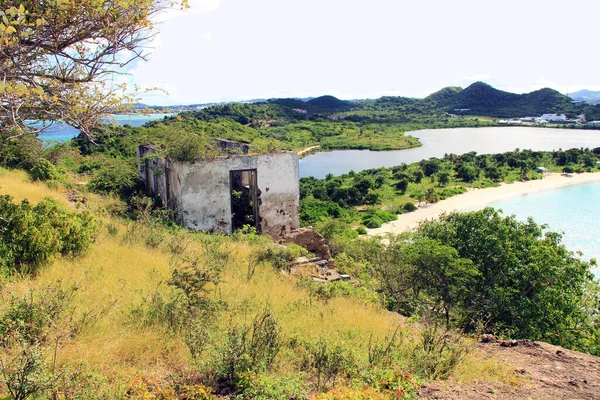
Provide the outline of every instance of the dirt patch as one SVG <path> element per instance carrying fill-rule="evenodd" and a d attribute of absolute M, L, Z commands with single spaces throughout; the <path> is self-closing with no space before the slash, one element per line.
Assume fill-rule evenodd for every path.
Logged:
<path fill-rule="evenodd" d="M 481 382 L 464 384 L 449 381 L 424 387 L 419 392 L 421 398 L 426 399 L 537 399 L 544 400 L 567 399 L 600 399 L 600 358 L 540 342 L 522 340 L 517 342 L 517 346 L 503 346 L 499 343 L 482 343 L 478 344 L 480 350 L 515 368 L 515 373 L 522 377 L 524 383 L 516 388 L 506 385 Z"/>

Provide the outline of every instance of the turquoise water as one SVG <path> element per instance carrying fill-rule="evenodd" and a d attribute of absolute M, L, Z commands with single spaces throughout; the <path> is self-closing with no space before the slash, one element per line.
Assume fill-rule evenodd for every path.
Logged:
<path fill-rule="evenodd" d="M 493 204 L 491 206 L 498 209 L 502 209 L 505 215 L 514 215 L 520 220 L 525 221 L 530 215 L 538 224 L 547 223 L 550 230 L 564 232 L 563 242 L 570 250 L 583 252 L 582 258 L 586 260 L 594 258 L 600 261 L 600 183 L 590 183 L 534 193 Z M 600 268 L 596 267 L 594 270 L 595 276 L 600 277 Z"/>
<path fill-rule="evenodd" d="M 43 132 L 39 137 L 44 143 L 59 142 L 63 142 L 71 139 L 75 137 L 79 134 L 80 131 L 62 122 L 56 122 Z M 150 121 L 161 119 L 173 115 L 171 114 L 152 114 L 148 115 L 132 114 L 130 115 L 115 115 L 111 116 L 111 120 L 108 122 L 122 125 L 141 126 Z"/>

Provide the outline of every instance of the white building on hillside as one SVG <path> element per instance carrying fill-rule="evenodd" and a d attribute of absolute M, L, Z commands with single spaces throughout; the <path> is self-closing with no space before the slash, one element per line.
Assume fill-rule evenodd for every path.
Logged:
<path fill-rule="evenodd" d="M 542 116 L 536 119 L 536 122 L 540 123 L 555 122 L 566 122 L 567 118 L 565 114 L 559 114 L 561 115 L 555 114 L 543 114 Z"/>

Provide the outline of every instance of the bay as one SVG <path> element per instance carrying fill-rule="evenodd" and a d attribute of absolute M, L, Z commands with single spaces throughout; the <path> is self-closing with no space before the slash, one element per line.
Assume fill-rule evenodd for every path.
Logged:
<path fill-rule="evenodd" d="M 47 144 L 62 142 L 69 140 L 79 135 L 79 130 L 70 126 L 63 122 L 56 122 L 39 135 L 40 140 Z M 123 115 L 112 115 L 107 123 L 112 123 L 120 125 L 141 126 L 150 121 L 162 119 L 170 116 L 173 114 L 150 114 L 146 115 L 140 114 L 125 114 Z M 34 126 L 40 126 L 40 124 L 34 124 Z"/>
<path fill-rule="evenodd" d="M 339 175 L 353 170 L 357 172 L 365 169 L 395 166 L 404 163 L 410 163 L 433 157 L 440 158 L 449 153 L 462 154 L 473 151 L 482 154 L 491 154 L 511 151 L 517 148 L 537 150 L 553 150 L 586 147 L 594 148 L 600 146 L 600 130 L 594 130 L 539 128 L 529 127 L 487 127 L 483 128 L 463 128 L 422 130 L 405 133 L 420 139 L 423 146 L 416 148 L 392 151 L 346 150 L 316 153 L 300 160 L 300 177 L 312 176 L 323 179 L 327 174 Z"/>
<path fill-rule="evenodd" d="M 524 221 L 531 217 L 539 224 L 543 223 L 548 224 L 548 229 L 554 231 L 560 231 L 564 233 L 563 242 L 569 250 L 583 252 L 582 259 L 588 260 L 594 258 L 600 261 L 600 232 L 598 216 L 600 215 L 600 182 L 569 186 L 562 188 L 529 194 L 489 205 L 503 211 L 504 215 L 515 215 L 519 220 Z M 593 272 L 600 278 L 600 268 L 596 267 Z"/>

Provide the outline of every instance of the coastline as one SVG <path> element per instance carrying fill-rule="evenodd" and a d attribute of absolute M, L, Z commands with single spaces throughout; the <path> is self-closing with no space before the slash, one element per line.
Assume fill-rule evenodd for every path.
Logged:
<path fill-rule="evenodd" d="M 463 211 L 480 208 L 501 201 L 530 194 L 569 186 L 595 182 L 600 182 L 600 172 L 573 174 L 566 176 L 559 173 L 550 173 L 540 180 L 522 182 L 518 181 L 510 184 L 504 183 L 497 187 L 481 189 L 470 189 L 466 193 L 449 198 L 445 200 L 419 207 L 416 211 L 410 213 L 398 215 L 398 220 L 386 223 L 381 228 L 367 229 L 368 235 L 380 235 L 388 233 L 399 233 L 416 228 L 420 221 L 435 219 L 444 212 Z"/>

